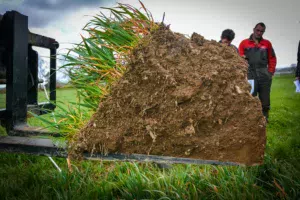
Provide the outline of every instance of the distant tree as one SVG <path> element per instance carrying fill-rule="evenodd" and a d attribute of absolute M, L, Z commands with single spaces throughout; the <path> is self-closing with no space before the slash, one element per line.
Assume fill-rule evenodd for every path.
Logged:
<path fill-rule="evenodd" d="M 291 70 L 294 74 L 296 71 L 297 64 L 294 63 L 290 65 Z"/>

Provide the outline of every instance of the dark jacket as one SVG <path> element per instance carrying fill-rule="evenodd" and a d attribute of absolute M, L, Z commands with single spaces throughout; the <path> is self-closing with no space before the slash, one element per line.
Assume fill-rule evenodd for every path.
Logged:
<path fill-rule="evenodd" d="M 297 61 L 296 76 L 296 77 L 300 77 L 300 40 L 298 46 Z"/>
<path fill-rule="evenodd" d="M 245 56 L 249 64 L 248 73 L 248 79 L 259 79 L 272 78 L 272 74 L 274 74 L 276 69 L 277 59 L 273 48 L 271 42 L 267 40 L 262 38 L 259 42 L 260 43 L 256 44 L 251 35 L 250 38 L 244 40 L 240 43 L 239 48 L 239 52 L 241 56 Z"/>

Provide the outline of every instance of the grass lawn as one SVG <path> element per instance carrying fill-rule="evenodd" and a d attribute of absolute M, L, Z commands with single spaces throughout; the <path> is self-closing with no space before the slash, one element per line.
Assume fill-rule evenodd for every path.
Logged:
<path fill-rule="evenodd" d="M 64 88 L 57 90 L 57 94 L 56 92 L 57 98 L 57 102 L 58 106 L 63 107 L 61 108 L 67 109 L 69 101 L 70 102 L 75 102 L 76 100 L 76 90 L 71 88 Z M 46 123 L 36 118 L 32 117 L 30 118 L 28 118 L 28 124 L 32 125 L 33 126 L 41 126 L 45 127 L 49 125 Z M 48 102 L 45 92 L 42 90 L 40 90 L 38 94 L 38 101 L 39 103 L 44 102 Z M 0 109 L 5 108 L 6 106 L 6 95 L 2 93 L 0 93 Z M 50 120 L 48 119 L 51 119 L 54 117 L 50 114 L 47 114 L 40 117 Z M 2 130 L 1 128 L 0 133 Z"/>
<path fill-rule="evenodd" d="M 64 104 L 70 101 L 75 101 L 76 99 L 76 91 L 74 89 L 70 88 L 65 88 L 57 90 L 57 95 L 58 101 L 62 101 L 61 105 L 66 105 Z M 47 101 L 47 99 L 44 91 L 42 90 L 40 90 L 38 94 L 38 102 L 43 102 Z M 5 108 L 6 99 L 6 95 L 2 93 L 0 93 L 0 109 L 3 108 Z"/>
<path fill-rule="evenodd" d="M 267 145 L 264 165 L 252 167 L 213 166 L 175 165 L 170 169 L 159 169 L 155 164 L 137 163 L 88 161 L 72 163 L 74 171 L 69 173 L 65 159 L 55 158 L 56 163 L 62 168 L 62 173 L 58 172 L 47 157 L 30 156 L 17 154 L 0 153 L 0 199 L 300 199 L 300 98 L 300 94 L 296 94 L 292 76 L 276 76 L 273 80 L 271 102 L 270 120 L 267 129 Z M 74 101 L 75 91 L 71 89 L 58 90 L 58 101 Z M 38 123 L 36 119 L 29 123 Z"/>

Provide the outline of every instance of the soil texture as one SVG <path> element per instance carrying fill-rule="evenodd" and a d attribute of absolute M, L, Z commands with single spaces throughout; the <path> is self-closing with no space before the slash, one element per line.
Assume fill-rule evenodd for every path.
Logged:
<path fill-rule="evenodd" d="M 164 26 L 150 35 L 144 38 L 133 52 L 127 71 L 121 79 L 113 85 L 109 96 L 100 103 L 97 111 L 86 126 L 82 128 L 72 145 L 72 154 L 77 156 L 85 152 L 105 154 L 109 153 L 142 154 L 192 158 L 210 160 L 229 161 L 249 165 L 262 164 L 266 140 L 266 123 L 261 110 L 261 104 L 258 98 L 252 96 L 249 92 L 251 87 L 247 81 L 247 64 L 232 46 L 226 46 L 215 41 L 209 41 L 197 33 L 188 38 L 181 34 L 173 32 Z"/>

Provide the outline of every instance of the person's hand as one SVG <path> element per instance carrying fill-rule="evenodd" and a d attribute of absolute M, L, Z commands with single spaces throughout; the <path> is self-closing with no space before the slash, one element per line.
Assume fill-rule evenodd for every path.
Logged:
<path fill-rule="evenodd" d="M 240 57 L 244 58 L 242 62 L 243 65 L 248 65 L 248 61 L 246 60 L 246 56 L 244 55 Z"/>
<path fill-rule="evenodd" d="M 275 73 L 268 71 L 268 72 L 271 76 L 272 79 Z"/>

